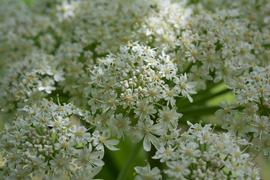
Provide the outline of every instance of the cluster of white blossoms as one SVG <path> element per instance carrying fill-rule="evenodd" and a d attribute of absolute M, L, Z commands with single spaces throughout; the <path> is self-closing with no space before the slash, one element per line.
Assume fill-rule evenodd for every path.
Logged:
<path fill-rule="evenodd" d="M 57 65 L 52 56 L 41 51 L 36 51 L 26 56 L 21 60 L 10 65 L 9 64 L 10 68 L 8 68 L 7 73 L 0 81 L 1 88 L 0 97 L 2 111 L 7 112 L 16 110 L 16 108 L 21 107 L 31 102 L 36 101 L 40 99 L 47 94 L 51 94 L 56 88 L 56 83 L 63 80 L 63 73 L 61 69 L 56 67 Z"/>
<path fill-rule="evenodd" d="M 1 0 L 0 8 L 0 120 L 7 123 L 0 136 L 0 179 L 35 179 L 39 177 L 46 179 L 90 179 L 96 177 L 106 163 L 111 163 L 106 156 L 107 150 L 118 150 L 117 143 L 130 138 L 138 145 L 142 144 L 144 152 L 149 158 L 146 167 L 135 167 L 136 179 L 260 179 L 259 164 L 253 160 L 258 156 L 270 158 L 270 0 L 239 0 L 233 1 L 219 0 L 50 0 Z M 234 102 L 222 102 L 220 106 L 210 105 L 211 100 L 228 92 L 235 98 Z M 220 85 L 227 89 L 214 93 L 214 89 Z M 123 172 L 119 172 L 119 180 L 128 179 Z M 206 115 L 211 115 L 209 122 Z M 210 121 L 215 128 L 211 128 Z"/>
<path fill-rule="evenodd" d="M 166 168 L 161 171 L 156 167 L 151 170 L 149 165 L 142 167 L 136 167 L 137 179 L 161 179 L 164 177 L 171 179 L 260 179 L 256 167 L 255 169 L 250 161 L 249 154 L 243 153 L 239 146 L 247 143 L 245 140 L 235 139 L 231 134 L 227 133 L 218 134 L 213 132 L 213 130 L 210 125 L 202 126 L 198 124 L 189 124 L 190 126 L 187 131 L 181 134 L 178 132 L 174 132 L 174 136 L 170 136 L 157 150 L 157 151 L 153 157 L 155 159 L 159 159 L 161 162 L 166 164 Z"/>
<path fill-rule="evenodd" d="M 265 67 L 256 66 L 249 72 L 238 78 L 233 79 L 230 86 L 233 90 L 236 95 L 237 103 L 231 104 L 224 104 L 221 109 L 216 112 L 216 116 L 222 121 L 223 128 L 233 132 L 234 133 L 249 140 L 253 143 L 253 149 L 258 152 L 263 151 L 263 154 L 269 157 L 270 153 L 270 140 L 269 136 L 270 130 L 270 67 L 269 65 Z"/>
<path fill-rule="evenodd" d="M 176 64 L 163 52 L 159 53 L 149 47 L 134 43 L 120 48 L 120 52 L 115 55 L 110 55 L 105 58 L 99 59 L 98 65 L 94 66 L 90 69 L 91 77 L 89 84 L 89 105 L 96 118 L 96 126 L 100 125 L 100 129 L 112 128 L 116 128 L 118 135 L 120 131 L 129 130 L 129 124 L 132 124 L 132 128 L 139 137 L 144 138 L 144 149 L 148 152 L 151 148 L 151 143 L 157 146 L 157 139 L 154 135 L 161 135 L 170 129 L 178 128 L 179 118 L 183 115 L 178 113 L 175 106 L 176 98 L 182 96 L 187 98 L 192 102 L 191 94 L 195 94 L 193 82 L 189 82 L 186 74 L 178 74 L 178 70 Z M 116 117 L 107 118 L 100 120 L 105 114 L 114 114 Z M 111 118 L 116 119 L 111 121 Z"/>
<path fill-rule="evenodd" d="M 87 127 L 91 120 L 88 115 L 72 105 L 73 104 L 58 105 L 46 100 L 32 107 L 26 106 L 21 110 L 20 114 L 14 122 L 6 127 L 1 136 L 1 147 L 6 163 L 3 169 L 3 175 L 8 179 L 24 179 L 38 177 L 42 177 L 46 179 L 70 178 L 71 179 L 87 179 L 92 177 L 98 173 L 104 164 L 102 160 L 104 153 L 104 145 L 113 150 L 116 148 L 113 146 L 119 143 L 115 140 L 111 140 L 104 136 L 102 136 L 100 132 Z"/>
<path fill-rule="evenodd" d="M 253 68 L 252 69 L 251 71 L 236 79 L 235 78 L 235 82 L 232 81 L 232 86 L 235 93 L 237 97 L 237 102 L 240 104 L 246 104 L 250 102 L 252 102 L 263 105 L 269 108 L 270 108 L 270 67 L 269 65 L 265 67 L 263 67 L 257 66 Z"/>

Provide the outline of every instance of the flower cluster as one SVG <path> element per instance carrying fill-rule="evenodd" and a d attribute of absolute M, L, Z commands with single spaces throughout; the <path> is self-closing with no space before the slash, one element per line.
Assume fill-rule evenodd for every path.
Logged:
<path fill-rule="evenodd" d="M 264 105 L 268 107 L 270 107 L 270 66 L 263 67 L 257 66 L 253 68 L 253 70 L 243 76 L 236 79 L 235 80 L 231 85 L 237 98 L 237 102 L 240 104 L 246 104 L 250 102 L 254 102 L 255 103 Z"/>
<path fill-rule="evenodd" d="M 270 156 L 270 0 L 244 0 L 238 1 L 216 0 L 135 0 L 20 0 L 1 0 L 0 8 L 0 120 L 7 123 L 0 136 L 0 179 L 33 179 L 40 177 L 47 179 L 87 179 L 95 178 L 106 163 L 111 160 L 107 156 L 102 160 L 107 150 L 119 150 L 116 146 L 120 140 L 124 142 L 130 138 L 138 145 L 142 144 L 145 156 L 149 157 L 146 167 L 135 167 L 136 179 L 260 179 L 257 163 L 252 163 L 251 159 L 260 155 L 266 158 Z M 224 94 L 229 92 L 234 101 L 226 102 Z M 222 101 L 219 107 L 211 100 L 218 96 Z M 119 172 L 119 178 L 128 179 L 123 172 Z M 225 87 L 223 91 L 215 90 L 219 87 Z M 217 128 L 211 128 L 210 122 Z"/>
<path fill-rule="evenodd" d="M 89 128 L 87 129 L 85 124 L 89 124 L 91 120 L 86 113 L 70 104 L 58 105 L 44 100 L 38 105 L 31 107 L 26 106 L 22 109 L 20 114 L 15 121 L 11 125 L 6 127 L 1 138 L 1 149 L 3 149 L 4 156 L 6 160 L 5 165 L 3 169 L 5 177 L 9 179 L 18 179 L 30 177 L 41 176 L 47 179 L 64 177 L 72 179 L 87 179 L 92 177 L 98 173 L 104 164 L 102 160 L 104 153 L 104 145 L 113 150 L 117 148 L 113 146 L 117 144 L 117 140 L 110 140 L 101 135 L 99 131 L 94 131 Z"/>
<path fill-rule="evenodd" d="M 51 55 L 39 51 L 35 51 L 27 56 L 22 60 L 11 65 L 7 72 L 5 77 L 0 80 L 0 85 L 2 88 L 0 96 L 2 111 L 6 112 L 14 110 L 15 107 L 22 107 L 26 104 L 40 100 L 44 96 L 53 92 L 56 88 L 56 83 L 63 80 L 63 71 L 59 68 Z"/>
<path fill-rule="evenodd" d="M 46 36 L 52 39 L 49 31 L 53 26 L 53 22 L 49 16 L 44 13 L 38 12 L 37 9 L 32 11 L 27 6 L 23 1 L 9 0 L 2 0 L 0 8 L 0 36 L 1 34 L 0 43 L 0 60 L 0 70 L 4 69 L 5 65 L 9 65 L 11 61 L 12 62 L 20 61 L 22 58 L 32 52 L 32 50 L 40 47 L 46 44 L 51 49 L 55 48 L 52 43 L 48 43 L 48 41 L 44 41 Z"/>
<path fill-rule="evenodd" d="M 221 109 L 216 112 L 216 116 L 223 122 L 223 128 L 233 132 L 240 136 L 250 140 L 253 144 L 253 148 L 257 151 L 263 150 L 264 155 L 269 157 L 270 153 L 269 149 L 270 147 L 269 141 L 270 123 L 270 106 L 269 102 L 270 94 L 270 82 L 269 84 L 270 76 L 270 71 L 269 66 L 263 68 L 258 66 L 257 65 L 254 69 L 243 76 L 235 79 L 231 82 L 230 86 L 233 90 L 236 96 L 237 103 L 233 104 L 224 104 Z"/>
<path fill-rule="evenodd" d="M 215 134 L 210 125 L 202 126 L 198 124 L 190 125 L 189 129 L 185 132 L 167 140 L 158 148 L 156 154 L 152 157 L 155 159 L 159 159 L 161 162 L 166 164 L 166 168 L 162 171 L 169 179 L 260 179 L 259 176 L 258 171 L 250 161 L 249 154 L 242 152 L 239 146 L 248 143 L 240 139 L 235 139 L 231 134 L 227 133 Z M 156 167 L 151 170 L 149 164 L 145 167 L 136 167 L 135 170 L 138 175 L 136 179 L 143 179 L 147 177 L 151 179 L 161 179 L 161 171 Z"/>
<path fill-rule="evenodd" d="M 193 82 L 189 82 L 186 74 L 179 74 L 177 67 L 172 61 L 169 56 L 162 52 L 159 53 L 155 50 L 137 43 L 121 47 L 119 53 L 115 55 L 110 55 L 105 58 L 99 59 L 98 65 L 94 66 L 90 68 L 91 78 L 89 83 L 91 87 L 89 90 L 89 103 L 91 110 L 97 118 L 96 122 L 100 125 L 100 129 L 105 129 L 109 127 L 111 129 L 119 128 L 117 135 L 123 130 L 129 130 L 129 123 L 135 131 L 135 133 L 140 139 L 144 137 L 144 149 L 148 152 L 151 148 L 151 143 L 156 145 L 157 139 L 155 135 L 160 136 L 169 129 L 173 129 L 178 127 L 178 122 L 182 114 L 178 113 L 175 107 L 176 98 L 182 96 L 188 98 L 192 103 L 192 98 L 190 95 L 195 93 Z M 100 121 L 100 116 L 104 116 L 104 114 L 115 114 L 104 121 Z"/>

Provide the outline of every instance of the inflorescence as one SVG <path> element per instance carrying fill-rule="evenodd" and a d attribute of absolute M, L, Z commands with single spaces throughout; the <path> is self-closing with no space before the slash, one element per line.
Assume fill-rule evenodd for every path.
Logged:
<path fill-rule="evenodd" d="M 106 163 L 105 154 L 108 150 L 116 151 L 118 143 L 128 138 L 132 139 L 136 144 L 142 144 L 142 150 L 150 157 L 144 166 L 139 165 L 134 168 L 134 178 L 138 180 L 155 179 L 261 179 L 259 163 L 253 159 L 259 157 L 270 158 L 270 2 L 266 0 L 241 0 L 237 1 L 215 0 L 134 0 L 71 0 L 67 1 L 55 0 L 29 1 L 3 0 L 0 5 L 0 76 L 0 119 L 6 124 L 0 135 L 0 179 L 63 179 L 78 180 L 95 178 Z M 235 101 L 221 101 L 219 106 L 209 106 L 209 100 L 229 92 Z M 212 93 L 215 88 L 220 85 L 226 89 L 220 92 Z M 119 179 L 124 178 L 122 174 Z"/>

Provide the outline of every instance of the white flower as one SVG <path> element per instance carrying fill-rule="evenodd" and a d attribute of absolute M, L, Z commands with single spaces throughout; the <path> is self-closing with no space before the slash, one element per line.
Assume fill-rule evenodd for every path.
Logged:
<path fill-rule="evenodd" d="M 91 137 L 90 133 L 88 133 L 86 128 L 82 126 L 75 126 L 71 128 L 70 131 L 71 131 L 70 135 L 72 139 L 75 143 L 79 143 L 77 144 L 83 143 L 83 144 L 91 141 Z"/>
<path fill-rule="evenodd" d="M 101 159 L 101 158 L 103 155 L 103 153 L 99 152 L 93 152 L 91 148 L 87 148 L 89 149 L 83 149 L 83 150 L 79 152 L 77 159 L 75 159 L 75 160 L 79 167 L 81 166 L 82 167 L 89 166 L 89 164 L 94 167 L 101 167 L 105 164 L 104 163 Z"/>
<path fill-rule="evenodd" d="M 146 119 L 150 117 L 152 115 L 156 113 L 156 110 L 153 105 L 149 104 L 147 101 L 138 101 L 136 105 L 135 114 L 141 119 Z"/>
<path fill-rule="evenodd" d="M 175 78 L 174 82 L 178 85 L 178 87 L 182 95 L 183 96 L 188 98 L 190 102 L 193 102 L 193 100 L 191 96 L 189 95 L 192 94 L 196 94 L 195 87 L 195 83 L 193 82 L 188 82 L 188 79 L 186 74 L 184 74 L 179 77 L 180 78 Z"/>
<path fill-rule="evenodd" d="M 154 124 L 154 122 L 152 120 L 148 119 L 146 119 L 145 122 L 139 121 L 139 122 L 136 128 L 138 129 L 138 131 L 136 135 L 137 137 L 138 135 L 139 139 L 143 138 L 143 146 L 145 151 L 150 151 L 151 149 L 151 145 L 152 143 L 155 147 L 159 147 L 160 145 L 159 139 L 155 136 L 157 135 L 159 136 L 163 134 L 165 130 L 163 129 L 161 124 Z"/>
<path fill-rule="evenodd" d="M 167 101 L 167 105 L 175 106 L 175 102 L 176 102 L 175 98 L 179 96 L 180 90 L 178 86 L 173 86 L 175 87 L 171 88 L 167 85 L 166 84 L 163 88 L 163 98 Z"/>
<path fill-rule="evenodd" d="M 134 168 L 137 175 L 136 174 L 135 180 L 146 180 L 144 179 L 158 180 L 162 179 L 162 177 L 160 173 L 160 170 L 156 167 L 155 166 L 152 170 L 149 164 L 148 164 L 144 167 L 139 167 L 137 166 Z"/>
<path fill-rule="evenodd" d="M 72 17 L 75 15 L 74 12 L 74 11 L 76 7 L 77 3 L 75 2 L 74 1 L 70 3 L 71 2 L 64 1 L 61 5 L 57 6 L 57 10 L 58 10 L 57 16 L 58 16 L 60 21 L 62 21 Z"/>
<path fill-rule="evenodd" d="M 113 135 L 114 134 L 119 138 L 123 137 L 125 132 L 128 132 L 130 128 L 129 125 L 130 127 L 130 119 L 127 117 L 125 117 L 121 114 L 116 114 L 115 117 L 111 118 L 109 122 L 108 121 L 108 125 L 111 129 Z"/>
<path fill-rule="evenodd" d="M 118 140 L 114 139 L 109 139 L 110 137 L 110 133 L 107 131 L 103 131 L 101 134 L 98 130 L 94 131 L 93 135 L 92 139 L 93 137 L 93 145 L 98 147 L 96 148 L 99 150 L 105 151 L 104 150 L 104 146 L 113 151 L 119 150 L 117 149 L 119 148 L 115 147 L 119 142 Z"/>
<path fill-rule="evenodd" d="M 180 163 L 181 162 L 172 161 L 170 162 L 168 162 L 167 165 L 169 169 L 164 171 L 166 172 L 164 173 L 168 174 L 168 176 L 179 179 L 187 179 L 184 177 L 187 177 L 190 173 L 191 172 L 188 167 L 189 163 L 188 165 L 185 161 Z"/>
<path fill-rule="evenodd" d="M 176 128 L 178 126 L 178 122 L 179 120 L 182 116 L 182 114 L 175 112 L 177 111 L 173 108 L 170 108 L 166 106 L 164 106 L 162 110 L 159 110 L 159 119 L 160 123 L 164 126 L 162 127 L 169 128 Z"/>

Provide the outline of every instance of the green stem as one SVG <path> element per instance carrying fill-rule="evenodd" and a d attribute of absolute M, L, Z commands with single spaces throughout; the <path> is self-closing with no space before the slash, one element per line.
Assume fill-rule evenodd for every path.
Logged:
<path fill-rule="evenodd" d="M 113 156 L 109 150 L 105 148 L 105 154 L 103 158 L 103 162 L 104 160 L 105 165 L 96 177 L 98 179 L 108 179 L 108 177 L 116 177 L 119 171 L 119 169 L 116 164 L 114 159 Z"/>
<path fill-rule="evenodd" d="M 231 91 L 229 90 L 231 89 L 224 89 L 224 90 L 211 94 L 209 94 L 201 98 L 196 100 L 193 104 L 199 104 L 203 102 L 207 102 L 205 101 L 213 98 L 214 98 L 223 94 L 225 94 Z"/>
<path fill-rule="evenodd" d="M 128 159 L 124 165 L 124 166 L 121 170 L 117 178 L 117 180 L 126 180 L 127 174 L 131 167 L 132 163 L 137 156 L 137 155 L 141 148 L 142 144 L 142 142 L 139 142 L 139 143 L 135 145 Z"/>
<path fill-rule="evenodd" d="M 181 102 L 183 103 L 179 102 L 177 103 L 177 107 L 182 108 L 184 108 L 200 104 L 205 102 L 211 99 L 216 97 L 227 93 L 231 91 L 228 89 L 224 89 L 224 90 L 214 93 L 203 95 L 205 96 L 198 97 L 197 100 L 195 96 L 194 100 L 195 99 L 193 103 L 188 102 L 190 101 L 186 102 Z M 203 94 L 205 93 L 201 93 L 199 94 Z"/>
<path fill-rule="evenodd" d="M 163 165 L 160 161 L 159 159 L 155 159 L 151 158 L 155 155 L 156 151 L 155 147 L 154 149 L 153 147 L 149 153 L 148 151 L 148 161 L 151 166 L 152 168 L 152 166 L 155 167 L 160 168 L 158 169 L 163 169 Z"/>
<path fill-rule="evenodd" d="M 186 121 L 189 121 L 194 124 L 195 123 L 200 123 L 204 125 L 210 123 L 208 122 L 202 122 L 201 119 L 202 116 L 213 115 L 216 111 L 220 109 L 220 107 L 218 106 L 210 106 L 206 107 L 199 107 L 182 110 L 181 113 L 183 113 L 184 116 L 181 118 L 180 123 L 182 124 L 186 124 Z M 224 131 L 219 124 L 215 124 L 214 129 L 217 131 L 223 132 Z"/>
<path fill-rule="evenodd" d="M 219 109 L 221 108 L 218 106 L 209 106 L 207 107 L 203 107 L 189 108 L 180 110 L 178 111 L 184 114 L 184 116 L 199 116 L 212 114 L 218 110 Z"/>
<path fill-rule="evenodd" d="M 187 68 L 183 70 L 185 71 L 183 72 L 188 73 L 194 64 L 195 63 L 191 63 L 186 67 Z"/>
<path fill-rule="evenodd" d="M 207 89 L 199 91 L 198 93 L 192 96 L 195 102 L 198 99 L 200 99 L 206 96 L 208 96 L 213 93 L 210 93 L 212 89 L 221 84 L 221 82 L 219 82 L 214 84 L 212 83 L 207 83 Z M 191 104 L 190 101 L 185 98 L 186 99 L 181 98 L 177 98 L 177 102 L 176 102 L 178 107 L 182 107 L 187 106 Z"/>

